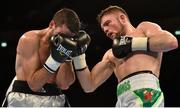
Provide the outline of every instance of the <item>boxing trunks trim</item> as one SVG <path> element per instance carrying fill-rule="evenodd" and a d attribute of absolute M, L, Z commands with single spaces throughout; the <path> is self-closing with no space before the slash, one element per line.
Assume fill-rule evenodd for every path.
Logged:
<path fill-rule="evenodd" d="M 117 96 L 118 96 L 125 92 L 129 90 L 133 91 L 138 89 L 145 88 L 151 88 L 159 90 L 160 89 L 159 85 L 159 81 L 157 77 L 152 73 L 153 72 L 149 70 L 145 70 L 143 71 L 139 71 L 131 74 L 127 76 L 121 80 L 117 87 Z M 152 82 L 154 83 L 151 83 Z"/>
<path fill-rule="evenodd" d="M 138 71 L 128 75 L 121 80 L 121 82 L 126 79 L 132 76 L 145 73 L 153 74 L 155 77 L 156 75 L 154 75 L 153 72 L 149 70 L 144 70 L 142 71 Z"/>
<path fill-rule="evenodd" d="M 150 71 L 146 71 L 148 70 L 144 71 L 136 72 L 128 76 L 119 83 L 117 87 L 117 94 L 118 100 L 116 104 L 116 106 L 130 107 L 134 106 L 139 107 L 155 107 L 155 106 L 159 107 L 164 106 L 164 97 L 163 93 L 160 88 L 159 81 L 159 79 Z"/>
<path fill-rule="evenodd" d="M 15 80 L 12 88 L 12 92 L 18 92 L 22 93 L 31 94 L 45 96 L 57 96 L 62 94 L 62 91 L 55 85 L 57 84 L 50 84 L 46 83 L 42 88 L 40 91 L 36 92 L 32 91 L 28 85 L 27 81 Z"/>

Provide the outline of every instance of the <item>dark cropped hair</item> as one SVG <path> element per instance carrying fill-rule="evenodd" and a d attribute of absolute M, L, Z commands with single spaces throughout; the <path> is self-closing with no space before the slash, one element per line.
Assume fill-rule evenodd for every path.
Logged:
<path fill-rule="evenodd" d="M 56 26 L 62 26 L 60 25 L 65 24 L 71 32 L 76 33 L 76 35 L 79 31 L 81 27 L 79 26 L 81 26 L 79 17 L 78 16 L 73 10 L 66 8 L 64 8 L 58 11 L 54 14 L 53 18 L 54 22 L 55 20 Z"/>
<path fill-rule="evenodd" d="M 118 6 L 110 6 L 108 7 L 103 10 L 98 14 L 97 18 L 99 25 L 101 23 L 101 19 L 104 15 L 115 12 L 121 12 L 126 15 L 129 20 L 128 15 L 124 9 L 122 7 Z"/>

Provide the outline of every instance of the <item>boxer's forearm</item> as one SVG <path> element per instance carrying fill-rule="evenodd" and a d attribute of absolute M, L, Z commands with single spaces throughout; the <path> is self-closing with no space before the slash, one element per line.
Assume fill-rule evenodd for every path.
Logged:
<path fill-rule="evenodd" d="M 106 61 L 104 60 L 100 62 L 95 65 L 91 71 L 91 73 L 88 68 L 87 68 L 83 70 L 75 72 L 77 73 L 77 76 L 82 87 L 84 91 L 88 93 L 88 92 L 92 92 L 98 87 L 106 80 L 112 75 L 113 71 L 111 66 L 109 64 L 107 59 Z"/>
<path fill-rule="evenodd" d="M 38 70 L 37 71 L 32 73 L 28 78 L 27 80 L 28 84 L 31 89 L 31 90 L 36 91 L 40 90 L 43 86 L 46 82 L 47 84 L 48 79 L 54 75 L 48 72 L 47 71 L 45 68 L 42 68 Z"/>
<path fill-rule="evenodd" d="M 83 88 L 84 91 L 88 93 L 89 92 L 93 92 L 94 90 L 93 77 L 92 79 L 91 73 L 87 67 L 86 69 L 78 71 L 76 71 L 77 77 L 80 83 L 82 88 Z"/>
<path fill-rule="evenodd" d="M 155 36 L 151 36 L 149 39 L 149 47 L 150 51 L 159 52 L 166 52 L 177 48 L 178 47 L 178 43 L 176 38 L 170 33 L 166 31 L 163 31 L 159 33 Z"/>
<path fill-rule="evenodd" d="M 72 85 L 74 83 L 75 79 L 75 75 L 72 63 L 72 61 L 68 60 L 69 61 L 64 61 L 66 62 L 62 64 L 57 73 L 56 78 L 56 83 L 58 86 L 60 88 L 64 90 L 68 89 L 70 85 Z"/>

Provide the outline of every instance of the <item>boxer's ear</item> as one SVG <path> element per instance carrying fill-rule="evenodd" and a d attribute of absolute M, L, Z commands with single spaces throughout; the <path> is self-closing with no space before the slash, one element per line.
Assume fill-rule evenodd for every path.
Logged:
<path fill-rule="evenodd" d="M 119 17 L 119 21 L 120 19 L 121 23 L 125 23 L 125 18 L 127 17 L 123 14 L 120 14 Z"/>
<path fill-rule="evenodd" d="M 54 20 L 51 20 L 50 24 L 49 22 L 49 27 L 52 28 L 54 28 L 56 26 Z"/>

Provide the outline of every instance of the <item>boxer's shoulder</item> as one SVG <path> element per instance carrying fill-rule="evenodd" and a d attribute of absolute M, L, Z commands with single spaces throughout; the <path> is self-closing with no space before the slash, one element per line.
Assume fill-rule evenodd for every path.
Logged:
<path fill-rule="evenodd" d="M 20 52 L 28 50 L 36 48 L 34 49 L 36 49 L 39 44 L 40 40 L 39 36 L 37 36 L 37 34 L 33 31 L 29 31 L 25 33 L 20 37 L 20 38 L 18 42 L 17 51 L 19 52 L 20 50 Z"/>
<path fill-rule="evenodd" d="M 34 30 L 26 32 L 20 37 L 19 42 L 25 42 L 27 45 L 30 41 L 30 45 L 31 44 L 35 42 L 38 42 L 40 38 L 39 34 Z"/>

